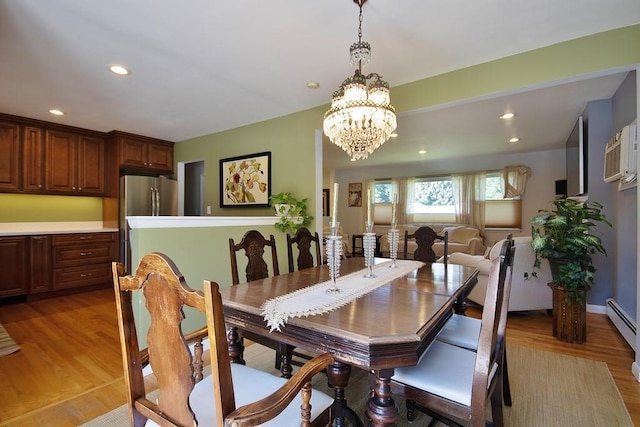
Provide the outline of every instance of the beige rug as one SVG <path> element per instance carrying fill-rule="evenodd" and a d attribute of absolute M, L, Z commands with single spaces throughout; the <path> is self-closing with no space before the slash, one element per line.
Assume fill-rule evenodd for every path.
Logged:
<path fill-rule="evenodd" d="M 634 427 L 632 421 L 606 364 L 585 359 L 560 355 L 510 344 L 508 349 L 510 377 L 513 402 L 513 407 L 505 407 L 505 422 L 507 426 L 520 426 L 524 427 L 543 426 L 583 427 L 622 426 Z M 368 389 L 367 384 L 367 375 L 365 371 L 354 369 L 346 394 L 348 404 L 361 417 L 364 411 Z M 252 345 L 246 349 L 245 353 L 248 365 L 273 372 L 273 350 L 259 345 Z M 83 425 L 85 427 L 110 427 L 127 425 L 126 411 L 123 406 Z M 396 422 L 399 427 L 409 425 L 406 421 L 404 399 L 395 397 L 401 415 Z M 332 394 L 326 384 L 326 377 L 318 375 L 314 381 L 314 387 Z M 427 426 L 430 420 L 425 414 L 418 414 L 416 421 L 411 424 L 412 427 Z"/>
<path fill-rule="evenodd" d="M 11 354 L 20 350 L 20 348 L 11 338 L 3 326 L 0 323 L 0 357 L 5 356 Z"/>

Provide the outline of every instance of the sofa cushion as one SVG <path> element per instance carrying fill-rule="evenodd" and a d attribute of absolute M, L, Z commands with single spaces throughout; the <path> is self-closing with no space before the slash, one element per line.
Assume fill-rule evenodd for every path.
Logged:
<path fill-rule="evenodd" d="M 479 237 L 479 229 L 466 226 L 456 226 L 454 227 L 447 227 L 443 230 L 448 232 L 448 237 L 449 243 L 459 243 L 468 244 L 470 240 L 474 238 Z"/>

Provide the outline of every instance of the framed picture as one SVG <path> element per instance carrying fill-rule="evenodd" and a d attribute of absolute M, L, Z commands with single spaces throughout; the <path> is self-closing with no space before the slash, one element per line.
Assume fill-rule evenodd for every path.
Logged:
<path fill-rule="evenodd" d="M 223 159 L 220 160 L 220 208 L 237 207 L 269 207 L 269 198 L 271 194 L 271 152 L 263 152 L 254 154 Z"/>
<path fill-rule="evenodd" d="M 362 207 L 362 183 L 351 183 L 350 182 L 348 192 L 349 190 L 348 207 Z"/>
<path fill-rule="evenodd" d="M 327 217 L 330 216 L 330 191 L 328 188 L 324 189 L 323 190 L 322 200 L 323 212 L 323 216 Z"/>

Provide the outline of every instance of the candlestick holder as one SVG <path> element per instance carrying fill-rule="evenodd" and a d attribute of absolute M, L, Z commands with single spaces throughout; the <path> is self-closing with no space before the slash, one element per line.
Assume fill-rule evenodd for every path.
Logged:
<path fill-rule="evenodd" d="M 388 232 L 388 239 L 390 250 L 390 256 L 392 260 L 392 264 L 388 268 L 398 268 L 396 263 L 397 257 L 398 248 L 399 240 L 399 230 L 392 225 L 392 228 Z"/>
<path fill-rule="evenodd" d="M 373 225 L 371 222 L 365 224 L 366 231 L 363 235 L 363 248 L 365 260 L 365 265 L 368 269 L 368 272 L 363 276 L 366 278 L 373 278 L 377 276 L 373 273 L 374 257 L 376 242 L 376 235 L 373 231 L 372 233 Z"/>
<path fill-rule="evenodd" d="M 327 262 L 329 269 L 329 274 L 332 281 L 332 286 L 325 292 L 330 293 L 340 293 L 341 291 L 337 286 L 336 281 L 340 274 L 339 274 L 342 251 L 342 236 L 337 234 L 339 223 L 337 222 L 331 222 L 331 235 L 326 237 L 326 242 Z"/>

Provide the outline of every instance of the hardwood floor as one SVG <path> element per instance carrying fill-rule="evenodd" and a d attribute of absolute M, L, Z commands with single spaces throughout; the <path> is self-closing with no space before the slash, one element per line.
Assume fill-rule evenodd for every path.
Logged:
<path fill-rule="evenodd" d="M 0 306 L 0 320 L 14 340 L 22 347 L 20 352 L 0 358 L 0 376 L 2 383 L 0 390 L 0 426 L 77 426 L 125 403 L 124 386 L 113 290 L 107 289 L 41 301 Z M 508 328 L 508 340 L 512 343 L 558 353 L 606 362 L 615 380 L 635 425 L 640 425 L 640 385 L 630 372 L 635 355 L 605 315 L 588 314 L 588 328 L 587 343 L 579 345 L 562 343 L 551 336 L 551 318 L 544 312 L 510 313 Z M 477 316 L 479 310 L 471 308 L 468 314 Z"/>

